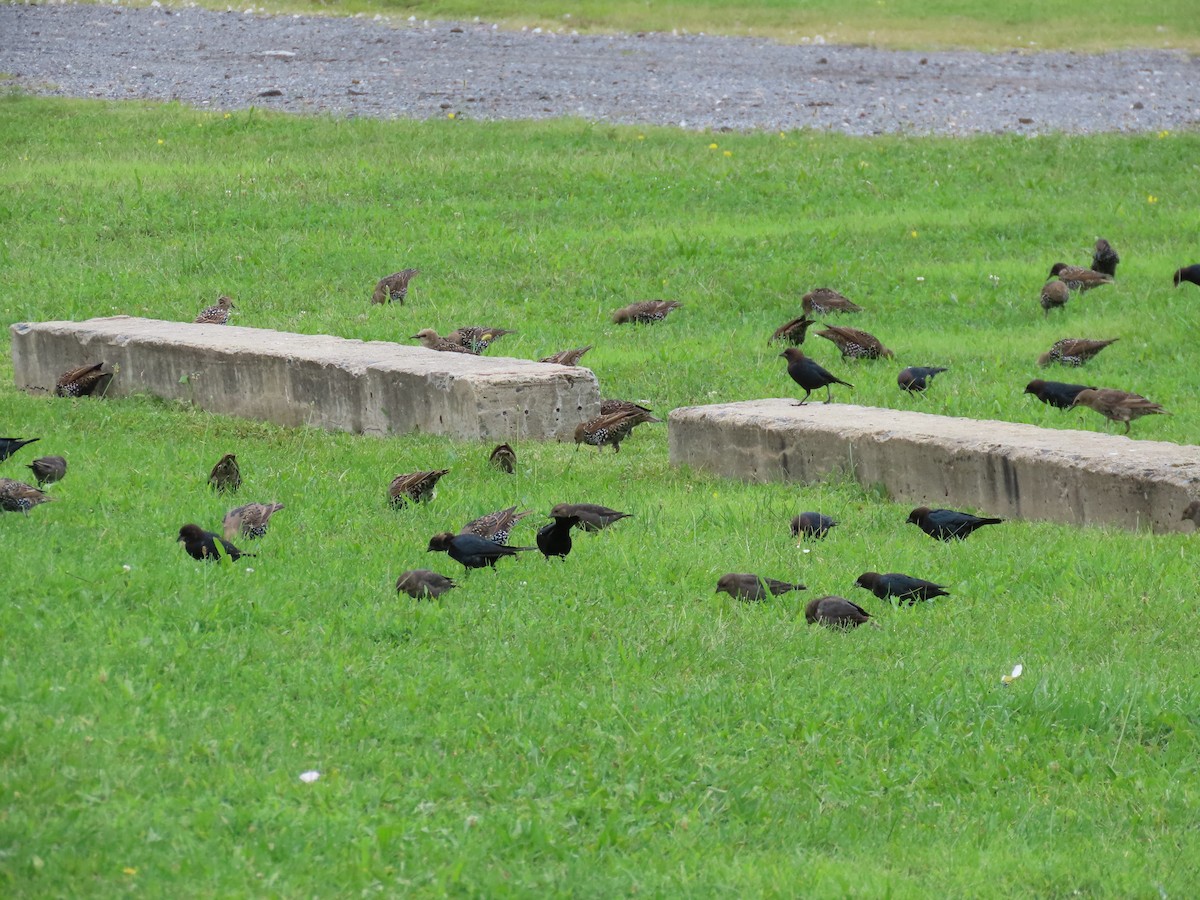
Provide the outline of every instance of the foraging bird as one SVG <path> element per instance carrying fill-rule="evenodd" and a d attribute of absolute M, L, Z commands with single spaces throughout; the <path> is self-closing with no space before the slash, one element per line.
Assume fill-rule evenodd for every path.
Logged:
<path fill-rule="evenodd" d="M 1102 350 L 1120 339 L 1097 340 L 1072 338 L 1058 340 L 1049 350 L 1038 357 L 1037 364 L 1043 367 L 1053 362 L 1068 366 L 1077 367 L 1083 365 L 1094 357 Z"/>
<path fill-rule="evenodd" d="M 28 439 L 6 438 L 0 438 L 0 463 L 14 454 L 23 447 L 41 439 L 39 438 Z"/>
<path fill-rule="evenodd" d="M 38 489 L 22 482 L 7 478 L 0 478 L 0 510 L 11 512 L 27 512 L 36 505 L 53 500 L 52 498 Z"/>
<path fill-rule="evenodd" d="M 811 600 L 806 606 L 805 617 L 808 624 L 818 623 L 834 629 L 848 629 L 856 627 L 871 620 L 870 614 L 856 604 L 839 596 L 830 595 Z"/>
<path fill-rule="evenodd" d="M 516 465 L 516 455 L 514 450 L 506 443 L 498 445 L 494 448 L 489 457 L 489 464 L 494 467 L 509 474 L 514 474 Z"/>
<path fill-rule="evenodd" d="M 1109 242 L 1103 238 L 1098 238 L 1095 243 L 1091 270 L 1115 278 L 1115 270 L 1121 259 Z"/>
<path fill-rule="evenodd" d="M 1191 519 L 1200 528 L 1200 500 L 1193 500 L 1185 509 L 1183 513 L 1182 519 Z"/>
<path fill-rule="evenodd" d="M 454 580 L 428 569 L 418 569 L 404 572 L 398 578 L 396 584 L 397 593 L 404 592 L 414 599 L 429 598 L 437 598 L 457 586 Z"/>
<path fill-rule="evenodd" d="M 970 514 L 948 509 L 931 509 L 927 507 L 917 507 L 909 515 L 906 523 L 915 524 L 928 535 L 936 539 L 947 541 L 954 539 L 965 539 L 975 530 L 986 525 L 1000 524 L 1005 520 L 998 518 L 978 517 Z"/>
<path fill-rule="evenodd" d="M 472 534 L 492 541 L 498 544 L 506 544 L 512 527 L 522 519 L 532 514 L 532 510 L 516 513 L 517 506 L 513 506 L 477 518 L 469 522 L 460 530 L 460 534 Z"/>
<path fill-rule="evenodd" d="M 901 601 L 907 600 L 910 605 L 919 600 L 927 601 L 940 596 L 949 596 L 949 592 L 945 587 L 929 581 L 899 573 L 887 573 L 865 572 L 856 579 L 856 586 L 870 590 L 879 599 L 886 600 L 893 597 Z"/>
<path fill-rule="evenodd" d="M 792 536 L 799 538 L 802 534 L 805 539 L 820 539 L 825 537 L 829 529 L 839 524 L 830 517 L 817 512 L 804 512 L 792 518 L 790 525 Z"/>
<path fill-rule="evenodd" d="M 627 413 L 631 413 L 642 412 L 648 414 L 652 414 L 652 410 L 647 407 L 629 401 L 617 399 L 601 399 L 600 406 L 600 414 L 606 416 L 622 412 Z"/>
<path fill-rule="evenodd" d="M 1086 406 L 1098 412 L 1113 422 L 1123 422 L 1125 426 L 1124 434 L 1129 435 L 1131 421 L 1152 414 L 1170 415 L 1161 405 L 1136 394 L 1115 389 L 1095 389 L 1089 388 L 1078 392 L 1070 408 L 1081 405 Z"/>
<path fill-rule="evenodd" d="M 514 331 L 501 328 L 489 328 L 478 326 L 458 328 L 446 336 L 445 340 L 451 343 L 456 343 L 471 352 L 478 355 L 486 351 L 492 342 L 505 335 L 517 333 Z"/>
<path fill-rule="evenodd" d="M 469 569 L 489 566 L 494 567 L 498 559 L 507 556 L 515 556 L 517 553 L 537 549 L 532 547 L 516 547 L 497 544 L 489 540 L 470 534 L 453 534 L 446 531 L 435 535 L 430 539 L 427 552 L 448 552 L 451 557 Z"/>
<path fill-rule="evenodd" d="M 587 531 L 599 531 L 632 514 L 622 512 L 600 505 L 587 503 L 575 504 L 559 503 L 550 510 L 550 516 L 557 518 L 574 516 L 579 519 L 578 526 Z"/>
<path fill-rule="evenodd" d="M 883 345 L 876 337 L 865 331 L 841 326 L 825 326 L 824 330 L 817 332 L 818 336 L 831 341 L 838 347 L 844 359 L 877 359 L 883 357 L 893 358 L 894 353 Z"/>
<path fill-rule="evenodd" d="M 67 371 L 58 378 L 54 391 L 55 395 L 61 397 L 74 397 L 98 395 L 103 396 L 113 377 L 113 372 L 103 372 L 104 362 L 78 367 Z"/>
<path fill-rule="evenodd" d="M 1174 273 L 1173 280 L 1174 285 L 1177 286 L 1184 282 L 1188 282 L 1200 286 L 1200 264 L 1194 264 L 1179 269 Z"/>
<path fill-rule="evenodd" d="M 217 304 L 203 309 L 194 320 L 194 323 L 201 324 L 226 325 L 229 321 L 231 309 L 237 309 L 230 297 L 223 295 L 218 298 Z"/>
<path fill-rule="evenodd" d="M 855 304 L 839 292 L 828 288 L 818 288 L 804 295 L 802 299 L 802 308 L 805 316 L 823 316 L 834 312 L 843 313 L 857 313 L 862 311 L 862 307 Z"/>
<path fill-rule="evenodd" d="M 810 326 L 817 323 L 815 319 L 810 319 L 805 314 L 800 317 L 793 319 L 778 328 L 769 339 L 768 343 L 783 339 L 792 345 L 802 345 L 805 340 L 807 331 Z"/>
<path fill-rule="evenodd" d="M 762 577 L 752 573 L 728 573 L 720 576 L 714 593 L 724 592 L 735 599 L 746 601 L 762 601 L 769 596 L 776 596 L 791 591 L 806 590 L 806 586 L 799 583 L 790 583 L 770 578 Z"/>
<path fill-rule="evenodd" d="M 1113 277 L 1083 267 L 1071 266 L 1058 262 L 1053 265 L 1049 273 L 1049 277 L 1057 277 L 1066 284 L 1068 288 L 1082 293 L 1097 287 L 1113 283 Z"/>
<path fill-rule="evenodd" d="M 235 454 L 225 454 L 212 469 L 208 481 L 209 486 L 222 493 L 227 492 L 234 493 L 240 488 L 242 481 Z"/>
<path fill-rule="evenodd" d="M 473 355 L 478 355 L 478 353 L 456 342 L 440 337 L 434 329 L 427 328 L 410 337 L 419 340 L 424 348 L 441 352 L 449 352 Z"/>
<path fill-rule="evenodd" d="M 436 485 L 441 478 L 448 473 L 449 469 L 422 471 L 397 475 L 391 482 L 388 489 L 389 503 L 395 508 L 402 508 L 409 502 L 428 502 L 436 496 Z"/>
<path fill-rule="evenodd" d="M 923 393 L 927 386 L 927 381 L 931 381 L 936 375 L 949 370 L 945 367 L 907 367 L 900 372 L 897 377 L 897 384 L 903 391 Z"/>
<path fill-rule="evenodd" d="M 560 351 L 550 356 L 540 359 L 539 362 L 545 363 L 549 363 L 573 367 L 578 365 L 582 356 L 592 349 L 592 344 L 584 347 Z"/>
<path fill-rule="evenodd" d="M 807 357 L 798 348 L 789 347 L 779 355 L 788 361 L 787 371 L 789 376 L 806 391 L 805 397 L 793 406 L 803 406 L 813 390 L 823 386 L 827 388 L 827 404 L 831 402 L 831 385 L 835 383 L 854 388 L 851 384 L 838 379 L 813 360 Z"/>
<path fill-rule="evenodd" d="M 401 304 L 405 301 L 410 280 L 420 273 L 418 269 L 408 268 L 380 279 L 375 287 L 371 300 L 372 304 L 383 304 L 395 301 Z"/>
<path fill-rule="evenodd" d="M 578 425 L 574 433 L 574 440 L 577 446 L 584 443 L 596 446 L 601 453 L 604 445 L 611 445 L 615 453 L 619 453 L 619 445 L 631 432 L 635 426 L 644 423 L 659 423 L 663 421 L 641 409 L 634 411 L 621 411 L 607 415 L 603 414 Z"/>
<path fill-rule="evenodd" d="M 268 529 L 270 519 L 275 513 L 284 508 L 284 504 L 273 502 L 268 504 L 252 503 L 229 510 L 223 520 L 223 533 L 226 540 L 231 540 L 240 533 L 249 539 L 264 537 Z"/>
<path fill-rule="evenodd" d="M 1044 311 L 1044 316 L 1048 316 L 1051 309 L 1065 307 L 1070 297 L 1070 290 L 1065 282 L 1056 279 L 1046 283 L 1040 291 L 1040 303 Z"/>
<path fill-rule="evenodd" d="M 186 524 L 180 528 L 177 542 L 183 542 L 187 553 L 196 560 L 216 560 L 221 556 L 227 556 L 235 563 L 240 557 L 257 555 L 241 551 L 228 541 L 212 532 L 206 531 L 194 524 Z M 218 541 L 221 548 L 218 552 Z"/>
<path fill-rule="evenodd" d="M 635 323 L 642 324 L 648 324 L 664 320 L 671 311 L 682 306 L 681 302 L 673 300 L 648 300 L 633 303 L 615 311 L 611 320 L 617 324 Z"/>
<path fill-rule="evenodd" d="M 1060 409 L 1069 409 L 1074 402 L 1079 392 L 1089 389 L 1096 390 L 1095 386 L 1081 385 L 1035 379 L 1029 382 L 1023 393 L 1035 395 L 1040 401 Z"/>
<path fill-rule="evenodd" d="M 39 487 L 58 482 L 65 476 L 67 469 L 67 461 L 60 456 L 39 457 L 27 466 L 35 476 Z"/>
<path fill-rule="evenodd" d="M 568 515 L 566 516 L 553 516 L 553 521 L 539 529 L 536 536 L 537 547 L 543 554 L 546 559 L 555 556 L 565 559 L 572 549 L 572 542 L 570 534 L 571 528 L 580 523 L 578 515 Z"/>

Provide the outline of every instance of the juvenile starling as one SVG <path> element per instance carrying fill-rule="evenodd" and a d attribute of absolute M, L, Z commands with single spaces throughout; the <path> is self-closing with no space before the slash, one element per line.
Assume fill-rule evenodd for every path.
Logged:
<path fill-rule="evenodd" d="M 1040 401 L 1060 409 L 1069 409 L 1074 402 L 1079 392 L 1089 389 L 1096 390 L 1095 386 L 1072 384 L 1034 379 L 1026 387 L 1024 393 L 1035 395 Z"/>
<path fill-rule="evenodd" d="M 1097 340 L 1073 338 L 1067 338 L 1056 342 L 1049 351 L 1040 355 L 1037 361 L 1038 365 L 1043 367 L 1053 362 L 1068 366 L 1076 367 L 1081 366 L 1088 362 L 1102 350 L 1119 339 Z"/>
<path fill-rule="evenodd" d="M 794 381 L 806 390 L 805 398 L 793 405 L 803 406 L 813 390 L 823 386 L 827 388 L 827 404 L 831 402 L 831 385 L 835 383 L 853 388 L 851 384 L 838 379 L 813 360 L 807 357 L 798 348 L 790 347 L 779 355 L 788 360 L 787 372 Z"/>
<path fill-rule="evenodd" d="M 219 541 L 221 549 L 220 556 L 227 556 L 235 563 L 240 557 L 256 555 L 241 551 L 228 541 L 212 532 L 205 531 L 195 524 L 186 524 L 180 528 L 177 542 L 183 542 L 187 553 L 196 560 L 203 560 L 207 559 L 215 561 L 219 558 L 217 546 Z"/>
<path fill-rule="evenodd" d="M 1078 392 L 1071 407 L 1082 405 L 1091 408 L 1114 422 L 1123 422 L 1125 426 L 1124 434 L 1129 435 L 1131 421 L 1152 414 L 1169 414 L 1161 405 L 1136 394 L 1114 389 L 1093 389 L 1089 388 Z"/>
<path fill-rule="evenodd" d="M 401 574 L 397 580 L 396 587 L 397 592 L 404 592 L 414 599 L 431 598 L 436 598 L 456 587 L 456 583 L 452 579 L 428 569 L 409 570 Z"/>
<path fill-rule="evenodd" d="M 1093 271 L 1115 278 L 1115 272 L 1120 259 L 1118 255 L 1109 242 L 1103 238 L 1098 238 L 1094 246 L 1093 260 L 1091 267 Z"/>
<path fill-rule="evenodd" d="M 580 517 L 573 515 L 567 516 L 553 516 L 554 521 L 541 527 L 537 532 L 536 541 L 538 548 L 548 560 L 552 555 L 565 559 L 572 549 L 572 542 L 570 534 L 571 528 L 580 522 Z"/>
<path fill-rule="evenodd" d="M 28 439 L 6 438 L 0 438 L 0 463 L 14 454 L 23 447 L 41 439 L 39 438 Z"/>
<path fill-rule="evenodd" d="M 662 321 L 673 310 L 682 306 L 681 302 L 673 300 L 648 300 L 633 303 L 614 312 L 612 321 L 617 324 L 635 323 L 646 324 Z"/>
<path fill-rule="evenodd" d="M 35 459 L 32 463 L 28 465 L 35 477 L 39 487 L 58 482 L 65 476 L 67 469 L 67 462 L 62 456 L 48 456 Z"/>
<path fill-rule="evenodd" d="M 932 380 L 936 375 L 949 370 L 945 367 L 907 367 L 901 371 L 897 377 L 897 384 L 903 391 L 923 393 L 927 387 L 927 382 Z"/>
<path fill-rule="evenodd" d="M 839 292 L 828 288 L 818 288 L 804 295 L 802 299 L 802 308 L 805 316 L 823 316 L 834 312 L 843 313 L 857 313 L 862 311 L 862 307 L 855 304 Z"/>
<path fill-rule="evenodd" d="M 830 517 L 817 512 L 804 512 L 792 518 L 790 525 L 793 538 L 802 536 L 806 539 L 821 539 L 825 537 L 829 529 L 839 524 Z"/>
<path fill-rule="evenodd" d="M 1191 519 L 1200 528 L 1200 500 L 1193 500 L 1185 509 L 1183 513 L 1182 519 Z"/>
<path fill-rule="evenodd" d="M 1068 288 L 1082 293 L 1100 286 L 1114 283 L 1112 277 L 1083 267 L 1071 266 L 1058 262 L 1050 269 L 1049 277 L 1057 276 Z"/>
<path fill-rule="evenodd" d="M 1177 286 L 1184 282 L 1188 282 L 1200 286 L 1200 264 L 1194 264 L 1179 269 L 1174 273 L 1173 280 L 1174 285 Z"/>
<path fill-rule="evenodd" d="M 920 507 L 911 511 L 906 523 L 915 524 L 928 535 L 939 540 L 948 541 L 952 539 L 965 539 L 976 529 L 986 525 L 1001 524 L 1004 520 L 997 518 L 986 518 L 948 509 L 931 509 L 927 507 Z"/>
<path fill-rule="evenodd" d="M 808 624 L 818 623 L 834 629 L 850 629 L 867 622 L 873 617 L 856 604 L 842 597 L 833 595 L 813 599 L 806 605 L 805 616 Z"/>
<path fill-rule="evenodd" d="M 600 505 L 587 503 L 575 504 L 559 503 L 550 510 L 550 515 L 555 518 L 575 516 L 579 519 L 579 527 L 587 531 L 599 531 L 632 514 L 622 512 Z"/>
<path fill-rule="evenodd" d="M 512 527 L 520 520 L 532 514 L 532 509 L 519 513 L 515 512 L 518 507 L 514 506 L 494 512 L 470 521 L 460 530 L 460 534 L 472 534 L 492 541 L 498 544 L 506 544 Z"/>
<path fill-rule="evenodd" d="M 374 290 L 371 301 L 374 304 L 383 304 L 395 301 L 401 304 L 405 301 L 410 280 L 420 273 L 418 269 L 408 268 L 385 277 L 379 280 Z"/>
<path fill-rule="evenodd" d="M 72 369 L 62 374 L 57 380 L 54 392 L 58 397 L 103 396 L 113 377 L 113 373 L 102 371 L 105 363 L 101 362 Z"/>
<path fill-rule="evenodd" d="M 411 337 L 420 341 L 424 348 L 442 352 L 451 352 L 472 355 L 479 355 L 476 352 L 456 342 L 440 337 L 434 329 L 426 328 Z"/>
<path fill-rule="evenodd" d="M 212 469 L 208 480 L 209 486 L 221 493 L 227 492 L 234 493 L 240 488 L 242 481 L 235 454 L 225 454 Z"/>
<path fill-rule="evenodd" d="M 574 434 L 574 440 L 577 445 L 585 443 L 597 447 L 601 453 L 604 445 L 611 445 L 615 452 L 619 453 L 619 443 L 628 436 L 635 426 L 644 423 L 659 423 L 663 421 L 640 409 L 636 411 L 623 411 L 607 415 L 601 415 L 578 425 Z"/>
<path fill-rule="evenodd" d="M 768 343 L 780 340 L 785 341 L 792 345 L 802 345 L 805 340 L 807 331 L 810 326 L 817 323 L 815 319 L 810 319 L 805 314 L 786 323 L 778 328 L 769 339 Z"/>
<path fill-rule="evenodd" d="M 592 345 L 579 348 L 564 350 L 547 357 L 540 359 L 539 362 L 545 363 L 549 363 L 573 367 L 578 365 L 582 356 L 592 349 Z"/>
<path fill-rule="evenodd" d="M 627 413 L 631 413 L 641 412 L 647 414 L 652 414 L 652 410 L 644 406 L 629 401 L 618 399 L 601 399 L 600 408 L 601 415 L 607 416 L 622 412 Z"/>
<path fill-rule="evenodd" d="M 489 464 L 494 467 L 509 474 L 514 474 L 516 465 L 516 455 L 514 450 L 506 443 L 495 447 L 489 457 Z"/>
<path fill-rule="evenodd" d="M 501 328 L 489 328 L 478 326 L 458 328 L 446 336 L 445 340 L 452 343 L 456 343 L 471 352 L 478 355 L 486 351 L 492 342 L 502 336 L 517 333 L 514 331 Z"/>
<path fill-rule="evenodd" d="M 534 547 L 516 547 L 497 544 L 489 540 L 470 534 L 455 535 L 448 532 L 443 532 L 434 535 L 430 540 L 427 552 L 448 552 L 451 557 L 469 569 L 489 566 L 494 567 L 497 559 L 507 556 L 515 556 L 518 552 L 534 550 Z"/>
<path fill-rule="evenodd" d="M 194 323 L 201 324 L 226 325 L 230 317 L 230 310 L 237 308 L 230 297 L 223 295 L 218 300 L 216 305 L 204 308 L 194 319 Z"/>
<path fill-rule="evenodd" d="M 825 338 L 837 345 L 844 359 L 875 359 L 894 356 L 893 352 L 882 344 L 876 337 L 865 331 L 841 326 L 825 326 L 824 330 L 817 332 L 818 336 Z"/>
<path fill-rule="evenodd" d="M 1044 311 L 1044 316 L 1048 316 L 1051 309 L 1065 307 L 1070 297 L 1070 290 L 1065 282 L 1057 279 L 1046 283 L 1040 291 L 1040 303 Z"/>
<path fill-rule="evenodd" d="M 881 574 L 874 572 L 865 572 L 856 579 L 856 585 L 870 590 L 877 598 L 885 600 L 894 597 L 901 601 L 907 600 L 910 605 L 919 600 L 927 601 L 940 596 L 949 596 L 949 591 L 943 586 L 918 578 L 898 573 Z"/>
<path fill-rule="evenodd" d="M 409 502 L 428 502 L 436 496 L 436 486 L 440 478 L 448 473 L 449 469 L 422 471 L 397 475 L 390 484 L 388 491 L 390 504 L 395 508 L 403 508 Z"/>
<path fill-rule="evenodd" d="M 226 540 L 231 540 L 240 533 L 249 539 L 261 538 L 266 534 L 271 517 L 285 506 L 281 503 L 252 503 L 229 510 L 223 521 L 223 532 Z"/>
<path fill-rule="evenodd" d="M 35 506 L 53 499 L 37 488 L 9 478 L 0 478 L 0 510 L 11 512 L 27 512 Z"/>
<path fill-rule="evenodd" d="M 807 586 L 797 583 L 790 583 L 770 578 L 762 577 L 752 573 L 728 573 L 720 576 L 714 593 L 723 592 L 736 599 L 747 601 L 762 601 L 769 596 L 776 596 L 791 591 L 805 590 Z"/>

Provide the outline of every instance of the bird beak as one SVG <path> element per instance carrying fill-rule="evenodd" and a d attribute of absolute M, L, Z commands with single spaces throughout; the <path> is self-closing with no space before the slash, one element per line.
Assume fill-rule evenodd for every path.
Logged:
<path fill-rule="evenodd" d="M 417 335 L 414 335 L 410 336 L 410 339 L 417 339 L 420 337 Z"/>
<path fill-rule="evenodd" d="M 786 351 L 781 353 L 777 356 L 781 357 L 785 357 L 786 355 Z"/>

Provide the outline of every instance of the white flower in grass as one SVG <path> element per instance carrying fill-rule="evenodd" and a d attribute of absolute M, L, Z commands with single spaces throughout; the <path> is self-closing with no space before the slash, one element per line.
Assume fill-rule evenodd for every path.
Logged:
<path fill-rule="evenodd" d="M 299 775 L 299 779 L 304 783 L 309 784 L 317 781 L 320 777 L 320 772 L 315 770 L 310 770 L 304 772 Z"/>
<path fill-rule="evenodd" d="M 1007 686 L 1020 677 L 1023 672 L 1023 664 L 1016 664 L 1013 669 L 1010 675 L 1006 675 L 1002 677 L 1002 684 Z"/>

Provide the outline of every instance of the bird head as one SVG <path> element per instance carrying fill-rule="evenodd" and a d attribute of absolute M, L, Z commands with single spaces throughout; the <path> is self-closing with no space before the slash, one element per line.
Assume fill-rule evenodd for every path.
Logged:
<path fill-rule="evenodd" d="M 1038 395 L 1039 397 L 1045 386 L 1045 382 L 1040 379 L 1034 379 L 1029 382 L 1025 388 L 1024 393 Z"/>
<path fill-rule="evenodd" d="M 188 523 L 181 527 L 177 538 L 177 542 L 195 542 L 203 539 L 203 532 L 197 525 Z"/>
<path fill-rule="evenodd" d="M 920 507 L 911 511 L 907 519 L 907 523 L 914 524 L 919 524 L 921 518 L 927 515 L 932 511 L 927 507 Z"/>
<path fill-rule="evenodd" d="M 574 434 L 574 442 L 578 445 L 585 441 L 586 429 L 586 423 L 580 423 L 576 428 Z"/>
<path fill-rule="evenodd" d="M 871 590 L 877 582 L 880 577 L 879 573 L 871 572 L 865 572 L 859 576 L 855 583 L 856 586 L 862 587 Z"/>
<path fill-rule="evenodd" d="M 427 550 L 427 552 L 446 552 L 450 547 L 455 535 L 449 532 L 442 532 L 431 537 Z"/>
<path fill-rule="evenodd" d="M 1064 270 L 1067 267 L 1065 263 L 1061 262 L 1056 262 L 1052 267 L 1049 273 L 1050 277 L 1058 276 L 1060 272 Z"/>
<path fill-rule="evenodd" d="M 803 352 L 794 347 L 789 347 L 782 352 L 779 356 L 787 359 L 789 363 L 805 358 Z"/>

